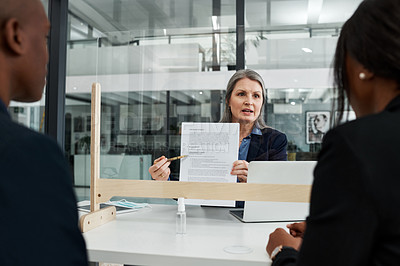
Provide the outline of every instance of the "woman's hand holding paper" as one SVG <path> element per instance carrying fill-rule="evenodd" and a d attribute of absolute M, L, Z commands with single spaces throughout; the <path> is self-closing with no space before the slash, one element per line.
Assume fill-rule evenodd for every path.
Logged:
<path fill-rule="evenodd" d="M 231 175 L 237 175 L 238 179 L 240 183 L 247 183 L 248 167 L 249 163 L 247 161 L 243 160 L 238 160 L 233 163 L 232 171 L 231 169 Z"/>

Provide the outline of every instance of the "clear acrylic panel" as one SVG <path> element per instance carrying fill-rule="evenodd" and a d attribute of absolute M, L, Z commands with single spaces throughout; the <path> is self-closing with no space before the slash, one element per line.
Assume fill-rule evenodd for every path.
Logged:
<path fill-rule="evenodd" d="M 94 44 L 87 41 L 84 46 L 75 45 L 68 51 L 69 63 L 67 82 L 67 93 L 66 120 L 70 125 L 65 137 L 69 139 L 69 145 L 66 149 L 69 155 L 73 169 L 75 186 L 84 188 L 90 186 L 90 90 L 92 82 L 99 82 L 102 89 L 101 138 L 101 178 L 109 178 L 147 180 L 151 179 L 148 169 L 156 158 L 162 155 L 169 156 L 180 155 L 180 126 L 183 121 L 202 122 L 216 122 L 220 119 L 226 82 L 233 73 L 229 71 L 208 72 L 204 50 L 198 41 L 212 40 L 209 35 L 195 36 L 192 40 L 181 37 L 174 42 L 164 43 L 162 37 L 148 39 L 148 31 L 129 31 L 105 33 Z M 175 161 L 171 166 L 171 179 L 177 179 L 179 174 L 179 161 Z"/>

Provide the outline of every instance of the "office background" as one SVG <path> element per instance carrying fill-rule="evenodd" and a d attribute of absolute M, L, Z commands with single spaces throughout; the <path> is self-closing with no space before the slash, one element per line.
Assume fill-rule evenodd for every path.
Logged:
<path fill-rule="evenodd" d="M 288 151 L 290 160 L 315 160 L 321 145 L 318 136 L 327 131 L 336 114 L 332 108 L 332 86 L 331 65 L 337 40 L 342 24 L 355 10 L 361 0 L 134 0 L 42 0 L 52 24 L 49 45 L 50 58 L 46 89 L 41 101 L 29 104 L 11 103 L 9 109 L 13 119 L 33 129 L 53 136 L 64 149 L 74 175 L 74 183 L 80 200 L 88 197 L 87 189 L 90 184 L 90 91 L 92 82 L 100 82 L 102 89 L 101 162 L 101 176 L 108 178 L 151 179 L 147 169 L 159 155 L 176 156 L 180 151 L 180 127 L 182 122 L 218 122 L 224 107 L 224 95 L 227 82 L 236 69 L 251 68 L 260 73 L 265 81 L 267 89 L 267 102 L 264 114 L 268 125 L 286 133 L 289 142 Z M 174 176 L 179 174 L 178 163 L 170 165 Z"/>

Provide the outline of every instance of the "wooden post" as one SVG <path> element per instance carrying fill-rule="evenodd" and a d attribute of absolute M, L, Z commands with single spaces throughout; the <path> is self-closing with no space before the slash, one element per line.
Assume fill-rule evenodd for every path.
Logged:
<path fill-rule="evenodd" d="M 99 83 L 92 83 L 91 108 L 91 145 L 90 149 L 91 167 L 91 176 L 90 195 L 90 199 L 91 203 L 90 207 L 91 213 L 100 209 L 99 203 L 96 201 L 97 197 L 97 183 L 100 178 L 99 174 L 100 170 L 100 130 L 101 108 L 101 88 Z"/>
<path fill-rule="evenodd" d="M 82 232 L 88 231 L 112 220 L 116 218 L 116 208 L 113 206 L 102 209 L 100 209 L 100 201 L 98 200 L 101 195 L 98 190 L 98 186 L 100 181 L 100 139 L 101 131 L 100 133 L 101 110 L 101 89 L 99 83 L 92 83 L 91 108 L 91 145 L 90 149 L 91 153 L 91 174 L 90 197 L 90 213 L 82 216 L 80 219 L 80 227 Z"/>

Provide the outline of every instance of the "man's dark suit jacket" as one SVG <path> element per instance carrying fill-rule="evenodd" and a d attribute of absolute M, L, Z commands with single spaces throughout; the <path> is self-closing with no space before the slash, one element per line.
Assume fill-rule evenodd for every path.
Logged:
<path fill-rule="evenodd" d="M 78 227 L 78 217 L 75 194 L 73 190 L 69 168 L 58 145 L 47 137 L 15 123 L 11 119 L 4 104 L 0 100 L 0 265 L 4 266 L 49 265 L 87 265 L 87 259 L 85 243 Z"/>
<path fill-rule="evenodd" d="M 273 265 L 305 265 L 309 266 L 318 265 L 400 265 L 400 96 L 398 96 L 380 113 L 364 117 L 350 122 L 333 129 L 325 136 L 314 175 L 310 209 L 310 214 L 307 220 L 307 227 L 303 243 L 297 258 L 295 250 L 284 250 L 278 254 Z"/>

